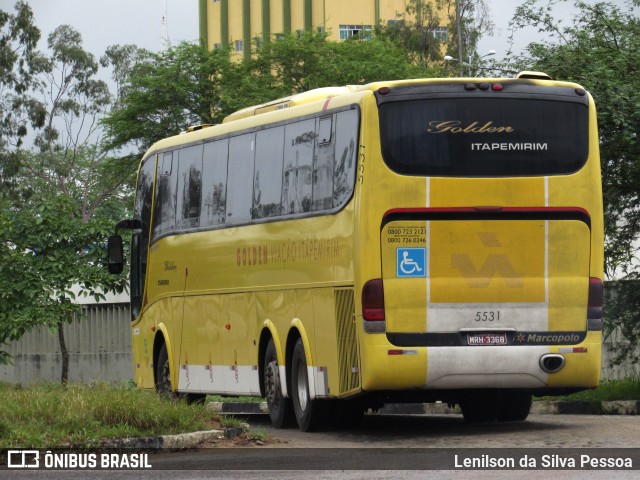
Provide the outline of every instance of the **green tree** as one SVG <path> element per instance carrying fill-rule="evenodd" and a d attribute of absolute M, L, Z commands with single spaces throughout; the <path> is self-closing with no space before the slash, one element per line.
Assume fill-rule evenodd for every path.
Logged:
<path fill-rule="evenodd" d="M 458 66 L 460 74 L 474 75 L 480 57 L 477 51 L 478 43 L 482 35 L 493 32 L 494 25 L 489 12 L 489 8 L 486 0 L 445 0 L 449 23 L 452 29 L 449 45 L 449 52 L 457 51 Z M 467 65 L 466 72 L 464 66 L 465 61 Z"/>
<path fill-rule="evenodd" d="M 121 277 L 108 276 L 104 262 L 106 254 L 104 246 L 107 236 L 112 230 L 113 222 L 106 219 L 83 222 L 78 215 L 79 205 L 72 197 L 51 192 L 45 182 L 37 182 L 38 186 L 32 186 L 29 198 L 22 197 L 19 208 L 4 201 L 0 213 L 0 281 L 3 287 L 0 291 L 0 344 L 17 339 L 36 325 L 44 325 L 57 332 L 63 357 L 62 382 L 66 382 L 68 378 L 68 355 L 62 329 L 63 323 L 69 322 L 80 313 L 80 306 L 74 303 L 75 296 L 71 288 L 76 285 L 83 293 L 99 300 L 104 298 L 103 292 L 110 290 L 122 291 L 124 287 Z M 0 363 L 7 363 L 10 359 L 6 352 L 0 351 Z"/>
<path fill-rule="evenodd" d="M 119 101 L 103 122 L 110 139 L 109 147 L 120 147 L 133 143 L 140 154 L 155 142 L 165 137 L 179 133 L 191 125 L 216 123 L 221 121 L 226 109 L 220 103 L 223 80 L 235 69 L 240 68 L 231 62 L 228 50 L 222 49 L 208 51 L 197 44 L 183 42 L 178 45 L 162 52 L 141 56 L 123 79 Z"/>
<path fill-rule="evenodd" d="M 112 150 L 103 145 L 99 120 L 110 110 L 112 98 L 106 83 L 96 78 L 99 66 L 93 55 L 83 49 L 81 35 L 71 27 L 63 25 L 54 30 L 48 39 L 50 55 L 47 59 L 47 69 L 39 77 L 38 90 L 46 113 L 44 127 L 37 133 L 35 143 L 39 154 L 23 156 L 21 178 L 42 180 L 53 191 L 77 200 L 79 204 L 78 217 L 86 222 L 93 217 L 98 209 L 105 211 L 105 202 L 112 197 L 118 200 L 130 193 L 137 161 L 129 156 L 117 157 Z M 120 207 L 117 214 L 125 214 Z"/>
<path fill-rule="evenodd" d="M 409 52 L 396 44 L 387 37 L 375 35 L 366 39 L 353 38 L 342 42 L 330 42 L 326 34 L 311 32 L 298 35 L 288 35 L 274 42 L 266 43 L 256 49 L 254 58 L 248 67 L 254 71 L 254 76 L 260 76 L 269 80 L 263 83 L 268 87 L 262 94 L 265 101 L 322 87 L 369 83 L 375 81 L 433 76 L 435 72 L 421 65 L 415 65 Z"/>
<path fill-rule="evenodd" d="M 62 383 L 68 380 L 68 354 L 62 326 L 80 310 L 73 302 L 72 286 L 80 286 L 82 294 L 101 299 L 106 291 L 124 289 L 123 280 L 107 275 L 104 263 L 106 235 L 115 220 L 127 215 L 122 200 L 130 197 L 133 166 L 103 148 L 97 120 L 109 109 L 111 98 L 107 85 L 96 77 L 98 65 L 94 57 L 83 49 L 80 34 L 69 26 L 60 26 L 48 38 L 49 55 L 41 57 L 42 70 L 34 79 L 32 90 L 34 96 L 39 96 L 44 121 L 34 137 L 35 150 L 16 149 L 13 156 L 12 193 L 2 199 L 2 215 L 0 223 L 0 276 L 3 285 L 11 283 L 2 293 L 2 306 L 0 310 L 0 344 L 17 338 L 35 325 L 45 325 L 57 331 L 63 360 Z"/>
<path fill-rule="evenodd" d="M 0 187 L 0 196 L 5 196 L 11 187 L 11 177 L 16 168 L 15 150 L 21 145 L 28 131 L 28 126 L 41 127 L 44 123 L 44 112 L 41 104 L 28 94 L 36 76 L 43 67 L 41 59 L 35 49 L 41 33 L 34 23 L 33 12 L 26 2 L 20 1 L 15 4 L 15 13 L 10 13 L 0 9 Z"/>
<path fill-rule="evenodd" d="M 305 33 L 301 35 L 284 36 L 277 41 L 267 42 L 257 48 L 251 60 L 244 62 L 233 61 L 229 49 L 205 50 L 199 44 L 183 42 L 177 46 L 142 59 L 130 71 L 122 85 L 122 95 L 115 107 L 103 121 L 109 135 L 111 148 L 134 144 L 140 154 L 156 141 L 185 130 L 189 125 L 219 123 L 229 114 L 242 108 L 319 87 L 361 83 L 392 78 L 410 78 L 433 75 L 433 71 L 412 63 L 409 53 L 385 38 L 373 38 L 367 41 L 329 42 L 325 34 Z"/>
<path fill-rule="evenodd" d="M 605 267 L 609 278 L 621 275 L 629 279 L 638 278 L 637 244 L 640 234 L 640 140 L 638 136 L 638 123 L 640 115 L 640 19 L 632 8 L 640 3 L 635 1 L 624 8 L 608 3 L 575 2 L 576 13 L 569 26 L 562 26 L 552 10 L 557 1 L 528 0 L 519 7 L 513 20 L 514 31 L 527 26 L 535 27 L 546 36 L 547 41 L 530 44 L 523 55 L 513 59 L 506 67 L 511 70 L 530 69 L 544 71 L 555 78 L 578 82 L 590 91 L 597 103 L 605 218 Z M 631 282 L 615 295 L 608 295 L 609 303 L 606 309 L 606 333 L 617 327 L 622 327 L 633 351 L 640 339 L 640 296 L 637 282 Z"/>
<path fill-rule="evenodd" d="M 377 35 L 389 38 L 409 54 L 412 62 L 417 65 L 434 66 L 441 65 L 445 54 L 455 57 L 458 63 L 454 65 L 460 75 L 473 75 L 479 56 L 476 51 L 478 42 L 481 36 L 492 31 L 494 27 L 486 0 L 410 0 L 407 4 L 406 11 L 399 15 L 398 19 L 387 25 L 378 25 Z M 446 33 L 439 29 L 446 28 Z"/>

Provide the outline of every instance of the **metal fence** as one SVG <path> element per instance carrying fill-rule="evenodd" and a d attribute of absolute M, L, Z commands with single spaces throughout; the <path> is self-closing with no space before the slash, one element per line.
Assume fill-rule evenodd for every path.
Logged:
<path fill-rule="evenodd" d="M 130 310 L 128 303 L 115 303 L 113 304 L 96 304 L 83 306 L 81 315 L 70 323 L 64 325 L 64 333 L 69 356 L 69 381 L 74 383 L 111 382 L 126 382 L 133 379 L 133 362 L 131 350 Z M 56 331 L 50 331 L 42 326 L 27 333 L 20 339 L 1 348 L 14 356 L 12 365 L 0 366 L 0 381 L 25 385 L 42 382 L 59 382 L 62 370 L 62 360 Z"/>
<path fill-rule="evenodd" d="M 130 309 L 127 303 L 84 305 L 82 317 L 63 327 L 70 359 L 69 368 L 69 381 L 76 383 L 89 383 L 100 381 L 125 383 L 133 379 L 133 359 L 131 351 Z M 14 356 L 13 364 L 8 366 L 0 366 L 0 382 L 16 383 L 24 385 L 42 382 L 60 382 L 62 364 L 57 333 L 44 328 L 38 328 L 26 334 L 19 340 L 2 348 Z M 603 345 L 602 379 L 612 379 L 640 375 L 640 365 L 630 362 L 617 366 L 609 366 L 611 346 L 614 342 L 625 341 L 618 335 L 611 335 Z"/>

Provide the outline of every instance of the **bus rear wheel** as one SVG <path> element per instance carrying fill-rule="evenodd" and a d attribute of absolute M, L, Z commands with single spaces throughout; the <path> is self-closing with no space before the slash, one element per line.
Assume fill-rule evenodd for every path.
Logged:
<path fill-rule="evenodd" d="M 263 386 L 270 418 L 275 428 L 284 428 L 294 425 L 295 419 L 291 400 L 286 398 L 282 394 L 281 381 L 279 371 L 279 365 L 277 359 L 277 355 L 273 339 L 270 339 L 265 352 L 264 361 Z"/>
<path fill-rule="evenodd" d="M 500 410 L 498 411 L 497 418 L 498 421 L 524 421 L 528 416 L 530 411 L 532 400 L 532 395 L 524 392 L 503 392 L 500 399 Z"/>
<path fill-rule="evenodd" d="M 532 397 L 530 393 L 502 391 L 497 391 L 481 392 L 470 394 L 461 401 L 460 405 L 465 421 L 470 423 L 479 422 L 504 421 L 523 421 L 528 417 L 531 405 Z"/>
<path fill-rule="evenodd" d="M 292 395 L 294 411 L 299 428 L 303 431 L 310 431 L 317 430 L 326 417 L 325 410 L 326 404 L 317 399 L 311 399 L 309 391 L 309 384 L 306 357 L 302 340 L 298 339 L 295 345 L 292 356 Z"/>

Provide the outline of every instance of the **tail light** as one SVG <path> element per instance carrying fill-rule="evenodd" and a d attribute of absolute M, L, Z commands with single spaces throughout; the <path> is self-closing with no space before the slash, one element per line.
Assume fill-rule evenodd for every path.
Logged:
<path fill-rule="evenodd" d="M 601 330 L 602 328 L 603 311 L 604 289 L 603 281 L 597 278 L 591 277 L 589 280 L 588 305 L 587 315 L 588 327 L 589 330 Z"/>
<path fill-rule="evenodd" d="M 374 279 L 367 282 L 364 286 L 362 292 L 362 307 L 363 317 L 365 321 L 385 321 L 384 298 L 384 292 L 382 279 Z"/>

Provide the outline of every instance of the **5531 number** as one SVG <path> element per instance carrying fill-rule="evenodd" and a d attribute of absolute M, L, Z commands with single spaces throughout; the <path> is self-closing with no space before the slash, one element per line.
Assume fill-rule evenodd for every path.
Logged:
<path fill-rule="evenodd" d="M 477 322 L 485 322 L 500 321 L 500 311 L 477 311 L 474 320 Z"/>

